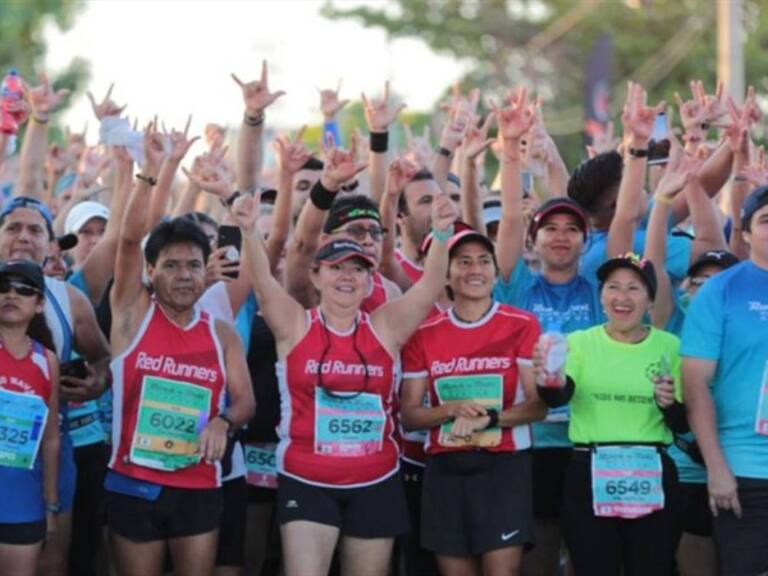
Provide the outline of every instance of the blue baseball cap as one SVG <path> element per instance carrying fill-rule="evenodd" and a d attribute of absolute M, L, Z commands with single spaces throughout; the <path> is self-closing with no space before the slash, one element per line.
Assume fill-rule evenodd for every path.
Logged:
<path fill-rule="evenodd" d="M 764 185 L 753 190 L 745 200 L 742 206 L 741 213 L 741 225 L 743 230 L 749 231 L 750 229 L 751 218 L 759 209 L 768 204 L 768 185 Z"/>
<path fill-rule="evenodd" d="M 38 211 L 45 221 L 50 235 L 53 237 L 53 218 L 51 213 L 47 206 L 42 202 L 34 198 L 23 196 L 18 196 L 13 198 L 3 206 L 0 216 L 0 223 L 11 213 L 18 208 L 26 208 Z"/>

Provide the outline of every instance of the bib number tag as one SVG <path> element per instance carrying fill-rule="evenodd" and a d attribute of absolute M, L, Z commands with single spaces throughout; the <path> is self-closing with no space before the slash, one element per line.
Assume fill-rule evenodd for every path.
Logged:
<path fill-rule="evenodd" d="M 22 469 L 33 469 L 41 442 L 48 414 L 48 409 L 43 399 L 37 396 L 4 390 L 0 390 L 0 466 L 4 466 Z"/>
<path fill-rule="evenodd" d="M 265 442 L 263 443 L 254 443 L 245 445 L 245 461 L 247 472 L 246 482 L 250 485 L 260 487 L 276 489 L 277 485 L 276 454 L 276 444 Z"/>
<path fill-rule="evenodd" d="M 96 401 L 88 401 L 84 403 L 79 403 L 69 402 L 68 425 L 73 444 L 76 448 L 94 444 L 105 441 L 105 436 L 100 418 L 98 405 Z"/>
<path fill-rule="evenodd" d="M 660 456 L 656 448 L 648 446 L 599 447 L 592 454 L 592 479 L 593 509 L 596 516 L 633 519 L 644 516 L 664 508 L 664 494 L 662 482 L 662 465 Z"/>
<path fill-rule="evenodd" d="M 763 435 L 768 435 L 768 362 L 766 362 L 762 380 L 756 420 L 756 433 Z"/>
<path fill-rule="evenodd" d="M 463 376 L 450 376 L 439 378 L 435 381 L 435 388 L 437 396 L 441 404 L 449 402 L 473 401 L 489 409 L 494 409 L 501 412 L 503 408 L 503 376 L 498 374 L 480 374 Z M 468 439 L 455 437 L 451 434 L 452 422 L 447 422 L 441 425 L 438 439 L 439 445 L 447 447 L 465 447 L 472 446 L 480 448 L 498 446 L 501 442 L 502 431 L 499 426 L 476 432 Z"/>
<path fill-rule="evenodd" d="M 152 376 L 145 376 L 142 387 L 136 425 L 130 453 L 130 460 L 137 465 L 164 471 L 173 471 L 197 464 L 202 457 L 198 452 L 198 441 L 199 435 L 208 423 L 211 398 L 211 390 L 198 385 Z"/>
<path fill-rule="evenodd" d="M 333 396 L 318 388 L 315 393 L 315 453 L 328 456 L 351 457 L 370 455 L 381 451 L 383 447 L 383 439 L 386 416 L 383 409 L 381 395 L 364 393 L 347 397 Z"/>

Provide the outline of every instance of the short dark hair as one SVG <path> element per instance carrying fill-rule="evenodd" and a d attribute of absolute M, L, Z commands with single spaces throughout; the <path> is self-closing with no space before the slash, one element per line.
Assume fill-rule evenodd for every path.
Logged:
<path fill-rule="evenodd" d="M 204 224 L 208 225 L 212 227 L 218 231 L 220 225 L 212 217 L 207 214 L 203 212 L 198 211 L 194 211 L 182 215 L 182 217 L 200 226 Z"/>
<path fill-rule="evenodd" d="M 403 187 L 399 192 L 398 197 L 398 213 L 405 215 L 409 214 L 405 195 L 405 189 L 409 184 L 420 181 L 433 180 L 435 179 L 431 171 L 426 168 L 422 168 L 417 172 L 414 175 Z"/>
<path fill-rule="evenodd" d="M 569 197 L 578 203 L 588 213 L 595 213 L 600 200 L 606 193 L 619 185 L 622 177 L 623 161 L 621 156 L 616 150 L 598 155 L 581 163 L 574 171 L 568 183 L 567 192 Z"/>
<path fill-rule="evenodd" d="M 302 170 L 321 171 L 324 167 L 324 163 L 320 160 L 314 157 L 310 157 L 300 168 Z"/>
<path fill-rule="evenodd" d="M 189 243 L 197 246 L 203 251 L 203 261 L 207 262 L 211 249 L 208 239 L 199 225 L 184 217 L 178 217 L 171 220 L 162 222 L 153 229 L 147 241 L 144 251 L 146 262 L 155 266 L 160 252 L 167 247 L 172 245 Z"/>

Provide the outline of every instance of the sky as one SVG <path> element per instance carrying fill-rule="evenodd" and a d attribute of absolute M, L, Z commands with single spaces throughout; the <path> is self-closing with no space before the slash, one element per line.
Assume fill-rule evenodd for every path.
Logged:
<path fill-rule="evenodd" d="M 270 90 L 284 90 L 286 94 L 268 110 L 269 124 L 283 129 L 322 121 L 316 87 L 331 88 L 342 78 L 341 98 L 359 99 L 361 90 L 369 95 L 380 93 L 387 78 L 395 92 L 414 110 L 429 110 L 442 92 L 468 69 L 452 57 L 435 55 L 420 39 L 388 40 L 380 29 L 367 29 L 355 21 L 331 21 L 319 15 L 323 0 L 196 0 L 104 0 L 87 2 L 72 28 L 64 34 L 52 25 L 44 32 L 48 43 L 47 68 L 53 71 L 64 68 L 75 56 L 90 61 L 90 88 L 99 100 L 114 81 L 113 101 L 128 105 L 125 114 L 145 122 L 157 113 L 167 126 L 183 127 L 188 114 L 193 114 L 192 134 L 200 134 L 208 121 L 231 126 L 239 125 L 243 109 L 240 89 L 229 76 L 233 72 L 245 81 L 259 78 L 262 58 L 268 61 Z M 88 121 L 90 141 L 96 137 L 97 126 L 85 95 L 76 96 L 62 119 L 74 129 L 81 129 Z M 335 0 L 344 7 L 362 3 L 356 0 Z M 388 0 L 367 0 L 380 6 Z"/>

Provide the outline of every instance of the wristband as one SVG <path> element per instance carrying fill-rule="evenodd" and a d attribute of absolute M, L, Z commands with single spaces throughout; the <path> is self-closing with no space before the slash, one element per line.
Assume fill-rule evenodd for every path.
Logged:
<path fill-rule="evenodd" d="M 388 132 L 370 132 L 369 139 L 370 137 L 370 142 L 369 146 L 371 152 L 380 153 L 387 152 L 388 148 Z"/>
<path fill-rule="evenodd" d="M 656 196 L 656 201 L 666 205 L 669 205 L 673 204 L 674 200 L 664 195 L 659 194 L 661 195 Z"/>
<path fill-rule="evenodd" d="M 239 190 L 234 192 L 228 198 L 224 199 L 220 199 L 221 204 L 226 208 L 231 208 L 234 203 L 242 194 Z"/>
<path fill-rule="evenodd" d="M 260 111 L 256 116 L 248 116 L 246 112 L 244 115 L 243 120 L 246 125 L 253 127 L 257 127 L 263 124 L 265 117 L 264 111 Z"/>
<path fill-rule="evenodd" d="M 225 422 L 228 426 L 227 433 L 228 438 L 233 438 L 235 434 L 235 427 L 233 422 L 223 411 L 216 416 L 221 420 Z"/>
<path fill-rule="evenodd" d="M 485 426 L 485 430 L 497 427 L 499 422 L 499 412 L 495 409 L 487 409 L 486 414 L 489 418 L 489 423 Z"/>
<path fill-rule="evenodd" d="M 629 147 L 628 150 L 629 155 L 635 158 L 648 158 L 648 150 L 646 147 L 645 149 L 633 148 Z"/>
<path fill-rule="evenodd" d="M 149 176 L 144 176 L 143 174 L 139 173 L 137 175 L 136 173 L 136 178 L 146 183 L 150 186 L 155 186 L 157 183 L 157 179 L 153 177 Z"/>
<path fill-rule="evenodd" d="M 734 175 L 733 177 L 733 181 L 737 183 L 741 183 L 748 182 L 748 180 L 746 177 L 739 175 Z"/>
<path fill-rule="evenodd" d="M 59 502 L 56 502 L 52 503 L 47 503 L 46 506 L 46 511 L 51 513 L 58 514 L 61 512 L 62 508 L 61 504 Z"/>
<path fill-rule="evenodd" d="M 442 146 L 440 146 L 437 151 L 439 155 L 446 156 L 444 157 L 451 158 L 453 155 L 453 151 L 450 150 Z"/>
<path fill-rule="evenodd" d="M 337 191 L 332 191 L 325 188 L 322 184 L 321 179 L 318 179 L 310 192 L 310 200 L 315 207 L 324 211 L 329 209 L 335 198 Z"/>
<path fill-rule="evenodd" d="M 445 231 L 442 231 L 435 229 L 432 230 L 432 237 L 438 241 L 447 242 L 453 236 L 454 232 L 454 228 L 452 225 L 451 228 Z"/>

